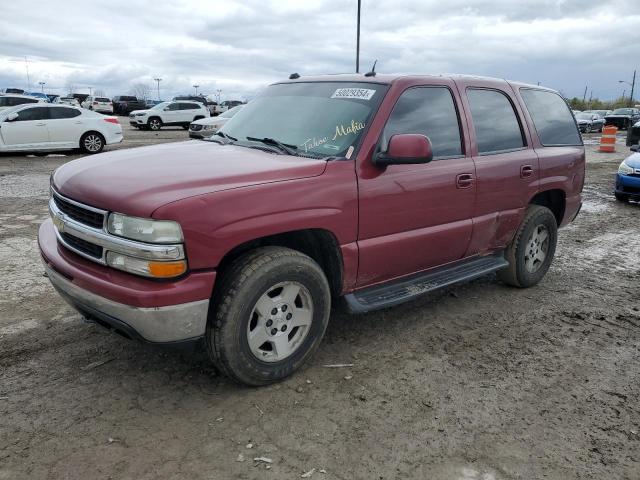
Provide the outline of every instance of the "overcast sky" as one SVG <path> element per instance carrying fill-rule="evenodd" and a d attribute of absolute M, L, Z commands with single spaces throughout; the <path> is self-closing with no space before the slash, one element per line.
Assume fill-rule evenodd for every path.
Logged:
<path fill-rule="evenodd" d="M 304 74 L 354 72 L 355 62 L 357 0 L 202 0 L 196 1 L 118 0 L 100 1 L 83 0 L 11 2 L 3 0 L 0 10 L 0 87 L 27 87 L 25 56 L 27 60 L 32 90 L 39 90 L 38 81 L 45 81 L 45 92 L 64 94 L 71 84 L 78 93 L 88 93 L 89 86 L 110 96 L 130 93 L 135 83 L 149 84 L 156 98 L 154 77 L 161 77 L 161 98 L 194 91 L 192 84 L 200 84 L 200 92 L 210 94 L 221 88 L 223 99 L 251 98 L 260 88 L 293 72 Z M 543 84 L 560 90 L 566 95 L 582 97 L 586 85 L 596 98 L 615 98 L 631 88 L 617 80 L 631 80 L 634 68 L 640 67 L 640 0 L 466 0 L 362 0 L 361 71 L 366 71 L 377 58 L 379 73 L 462 73 L 486 75 Z"/>

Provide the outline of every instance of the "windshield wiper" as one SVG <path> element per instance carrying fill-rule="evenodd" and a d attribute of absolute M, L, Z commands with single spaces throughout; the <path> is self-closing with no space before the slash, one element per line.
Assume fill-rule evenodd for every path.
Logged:
<path fill-rule="evenodd" d="M 238 139 L 225 133 L 221 131 L 219 131 L 215 133 L 214 136 L 219 136 L 230 141 L 237 141 Z"/>
<path fill-rule="evenodd" d="M 250 137 L 245 138 L 250 141 L 263 143 L 263 144 L 276 147 L 286 154 L 296 156 L 299 154 L 296 151 L 298 147 L 297 146 L 283 143 L 275 139 L 267 137 L 262 138 Z"/>

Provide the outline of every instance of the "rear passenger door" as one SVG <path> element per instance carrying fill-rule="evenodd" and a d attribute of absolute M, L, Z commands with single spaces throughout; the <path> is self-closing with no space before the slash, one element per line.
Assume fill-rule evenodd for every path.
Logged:
<path fill-rule="evenodd" d="M 51 106 L 49 109 L 50 117 L 48 123 L 48 127 L 50 140 L 53 146 L 60 148 L 75 148 L 79 147 L 80 137 L 84 132 L 84 128 L 80 110 L 72 107 L 60 106 Z"/>
<path fill-rule="evenodd" d="M 497 88 L 494 81 L 490 86 L 463 81 L 465 107 L 470 125 L 471 149 L 476 171 L 476 198 L 473 215 L 473 233 L 467 255 L 480 254 L 505 247 L 509 243 L 523 216 L 530 199 L 534 197 L 538 189 L 539 168 L 538 157 L 531 145 L 529 134 L 522 119 L 522 113 L 509 85 L 504 81 L 504 89 Z"/>

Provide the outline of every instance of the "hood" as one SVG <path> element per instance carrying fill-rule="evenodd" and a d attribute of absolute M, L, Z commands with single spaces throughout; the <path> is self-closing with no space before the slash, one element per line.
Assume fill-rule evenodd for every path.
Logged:
<path fill-rule="evenodd" d="M 134 114 L 134 115 L 138 113 L 147 113 L 149 112 L 148 108 L 147 110 L 143 110 L 139 109 L 137 110 L 133 110 L 128 114 L 130 115 Z"/>
<path fill-rule="evenodd" d="M 629 166 L 635 169 L 640 169 L 640 153 L 633 153 L 633 154 L 626 158 L 624 162 Z"/>
<path fill-rule="evenodd" d="M 326 161 L 272 153 L 256 149 L 201 141 L 188 141 L 136 148 L 124 149 L 86 157 L 67 163 L 56 170 L 53 176 L 53 185 L 62 195 L 94 207 L 141 217 L 150 217 L 153 211 L 165 204 L 192 196 L 260 184 L 290 180 L 321 175 L 326 167 Z"/>
<path fill-rule="evenodd" d="M 632 116 L 633 115 L 619 114 L 609 114 L 604 117 L 606 118 L 631 118 Z"/>
<path fill-rule="evenodd" d="M 212 125 L 217 124 L 222 125 L 228 121 L 229 119 L 225 117 L 221 118 L 219 117 L 207 117 L 205 118 L 197 120 L 196 120 L 191 124 L 206 125 Z"/>

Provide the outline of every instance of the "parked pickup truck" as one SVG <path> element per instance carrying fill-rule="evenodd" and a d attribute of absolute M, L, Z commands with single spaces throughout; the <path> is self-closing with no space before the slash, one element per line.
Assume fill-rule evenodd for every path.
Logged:
<path fill-rule="evenodd" d="M 138 98 L 134 96 L 116 96 L 112 98 L 113 109 L 113 113 L 121 115 L 127 115 L 135 110 L 144 110 L 148 108 L 146 101 Z"/>
<path fill-rule="evenodd" d="M 300 78 L 273 84 L 224 125 L 211 141 L 190 141 L 108 152 L 97 157 L 72 161 L 58 168 L 51 177 L 50 219 L 41 225 L 38 240 L 46 274 L 59 293 L 84 316 L 131 338 L 166 344 L 203 340 L 215 365 L 233 379 L 248 385 L 264 385 L 289 376 L 306 362 L 322 340 L 333 305 L 341 296 L 351 312 L 360 313 L 393 306 L 440 288 L 495 272 L 504 284 L 527 288 L 541 281 L 554 258 L 558 228 L 571 222 L 579 211 L 585 172 L 585 151 L 575 121 L 565 101 L 552 89 L 501 80 L 462 76 L 391 76 L 370 74 Z"/>

